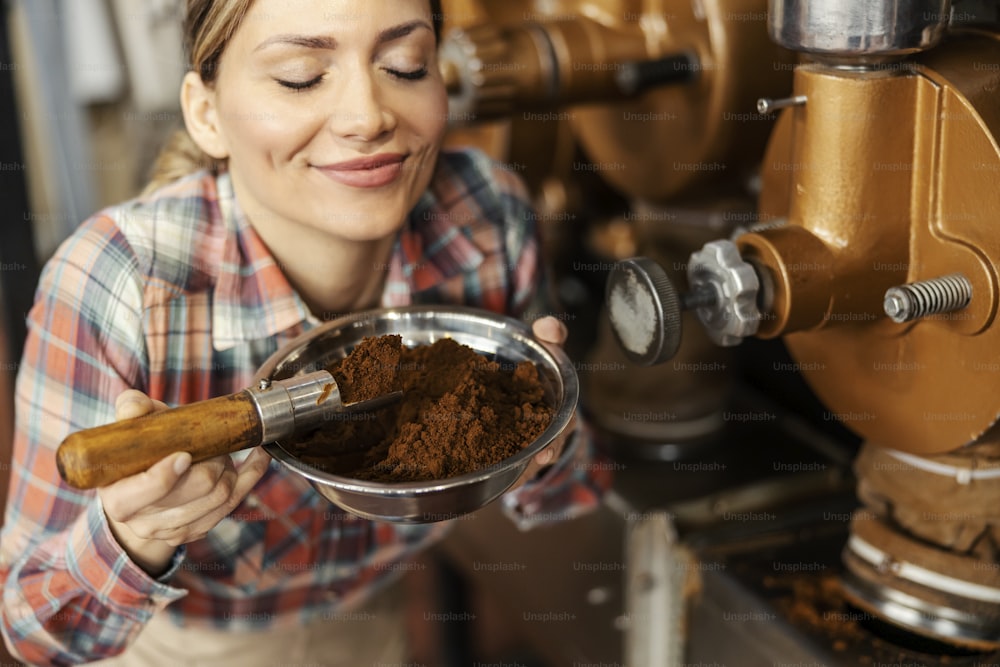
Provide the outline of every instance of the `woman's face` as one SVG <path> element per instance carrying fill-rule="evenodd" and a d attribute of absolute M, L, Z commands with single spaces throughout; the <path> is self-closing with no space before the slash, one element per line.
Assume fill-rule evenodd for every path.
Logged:
<path fill-rule="evenodd" d="M 256 0 L 223 54 L 214 91 L 216 122 L 238 195 L 255 225 L 291 230 L 286 223 L 304 225 L 348 240 L 361 241 L 383 238 L 396 232 L 430 181 L 446 125 L 448 99 L 438 67 L 431 11 L 427 0 Z"/>

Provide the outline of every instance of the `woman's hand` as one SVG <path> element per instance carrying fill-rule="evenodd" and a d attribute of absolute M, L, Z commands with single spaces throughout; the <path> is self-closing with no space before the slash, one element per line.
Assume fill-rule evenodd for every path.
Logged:
<path fill-rule="evenodd" d="M 260 447 L 253 449 L 247 459 L 237 467 L 228 455 L 217 457 L 192 465 L 190 453 L 182 452 L 165 457 L 144 472 L 125 478 L 98 490 L 112 533 L 131 558 L 150 575 L 156 576 L 165 570 L 178 546 L 202 538 L 240 503 L 266 472 L 270 459 Z M 123 420 L 166 409 L 162 402 L 152 400 L 139 391 L 129 390 L 121 394 L 116 401 L 116 420 Z"/>
<path fill-rule="evenodd" d="M 517 481 L 511 488 L 515 489 L 536 477 L 543 468 L 556 462 L 561 455 L 568 437 L 575 430 L 576 422 L 575 413 L 567 426 L 552 444 L 534 456 Z M 553 316 L 547 316 L 535 320 L 532 325 L 532 332 L 539 341 L 556 345 L 562 346 L 568 336 L 568 332 L 564 324 Z"/>

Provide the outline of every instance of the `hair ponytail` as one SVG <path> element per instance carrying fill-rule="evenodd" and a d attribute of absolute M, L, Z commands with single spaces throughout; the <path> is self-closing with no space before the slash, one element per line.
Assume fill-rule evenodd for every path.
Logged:
<path fill-rule="evenodd" d="M 226 161 L 213 158 L 201 150 L 185 129 L 179 128 L 172 133 L 158 155 L 153 164 L 149 180 L 143 191 L 143 195 L 197 171 L 205 169 L 209 170 L 213 173 L 218 173 L 223 167 Z"/>

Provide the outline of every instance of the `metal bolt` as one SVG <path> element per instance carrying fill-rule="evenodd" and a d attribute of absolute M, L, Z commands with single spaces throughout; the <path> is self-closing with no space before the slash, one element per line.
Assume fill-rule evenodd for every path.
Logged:
<path fill-rule="evenodd" d="M 787 227 L 787 218 L 775 218 L 750 224 L 749 226 L 739 225 L 735 227 L 730 235 L 729 240 L 734 241 L 741 236 L 748 233 L 757 233 Z"/>
<path fill-rule="evenodd" d="M 807 97 L 803 95 L 789 97 L 776 99 L 766 98 L 757 99 L 757 109 L 760 114 L 768 114 L 778 109 L 806 105 Z"/>
<path fill-rule="evenodd" d="M 698 285 L 690 291 L 680 294 L 680 301 L 682 310 L 691 310 L 703 307 L 714 307 L 719 301 L 719 294 L 712 286 L 705 284 Z"/>
<path fill-rule="evenodd" d="M 264 391 L 268 389 L 271 385 L 271 380 L 268 378 L 263 378 L 259 381 L 258 386 L 259 390 Z"/>
<path fill-rule="evenodd" d="M 972 286 L 969 280 L 960 274 L 951 274 L 937 278 L 893 287 L 886 291 L 884 299 L 884 311 L 889 318 L 898 323 L 908 322 L 930 315 L 952 312 L 966 307 L 972 299 Z"/>
<path fill-rule="evenodd" d="M 696 77 L 700 66 L 698 57 L 693 53 L 681 53 L 663 57 L 655 60 L 621 63 L 615 76 L 616 82 L 621 92 L 628 96 L 635 95 L 657 86 L 674 83 L 682 83 L 690 81 Z"/>

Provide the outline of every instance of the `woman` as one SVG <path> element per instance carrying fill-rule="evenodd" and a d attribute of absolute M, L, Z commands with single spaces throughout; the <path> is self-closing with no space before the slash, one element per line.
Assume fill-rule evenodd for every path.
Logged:
<path fill-rule="evenodd" d="M 522 315 L 536 295 L 539 255 L 525 195 L 516 181 L 476 152 L 440 153 L 448 109 L 436 58 L 440 10 L 424 0 L 189 0 L 186 27 L 191 66 L 180 95 L 189 139 L 175 144 L 160 162 L 167 172 L 142 198 L 97 213 L 64 244 L 43 272 L 18 381 L 15 453 L 0 564 L 4 587 L 3 634 L 8 646 L 32 664 L 72 664 L 123 655 L 108 665 L 386 664 L 407 658 L 390 582 L 397 562 L 440 535 L 446 524 L 411 527 L 376 524 L 338 512 L 299 478 L 273 466 L 259 448 L 237 464 L 228 456 L 194 464 L 186 452 L 169 456 L 146 471 L 90 493 L 62 485 L 54 465 L 54 449 L 72 431 L 244 389 L 261 363 L 284 343 L 325 319 L 360 309 L 424 302 L 462 303 Z M 587 447 L 570 445 L 560 454 L 540 453 L 504 506 L 526 526 L 555 514 L 566 517 L 596 504 L 604 480 L 585 478 Z M 566 333 L 553 318 L 535 321 L 536 336 L 559 343 Z"/>

